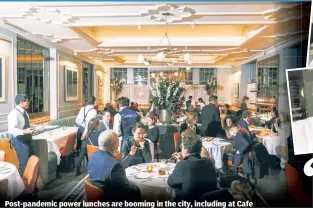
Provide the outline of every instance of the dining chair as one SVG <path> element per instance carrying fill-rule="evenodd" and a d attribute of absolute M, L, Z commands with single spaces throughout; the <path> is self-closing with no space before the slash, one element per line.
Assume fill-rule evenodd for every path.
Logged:
<path fill-rule="evenodd" d="M 88 202 L 92 202 L 103 201 L 105 196 L 104 191 L 100 188 L 92 184 L 86 179 L 84 182 L 85 186 L 85 190 L 86 198 Z"/>
<path fill-rule="evenodd" d="M 4 151 L 6 154 L 6 158 L 5 156 L 6 162 L 13 164 L 18 170 L 19 166 L 19 161 L 17 155 L 17 154 L 14 147 L 13 148 L 12 141 L 8 138 L 1 138 L 0 141 L 0 150 Z"/>
<path fill-rule="evenodd" d="M 8 187 L 8 179 L 4 179 L 0 180 L 0 201 L 4 201 L 8 199 L 7 193 Z"/>
<path fill-rule="evenodd" d="M 6 155 L 5 151 L 1 150 L 0 151 L 0 161 L 5 162 L 6 156 Z"/>
<path fill-rule="evenodd" d="M 90 158 L 91 155 L 99 150 L 98 146 L 88 145 L 87 146 L 87 155 L 89 160 Z M 115 155 L 115 157 L 117 160 L 121 160 L 121 153 L 119 152 L 118 151 Z"/>
<path fill-rule="evenodd" d="M 174 146 L 175 150 L 176 150 L 179 140 L 180 136 L 180 132 L 175 132 L 174 135 Z"/>
<path fill-rule="evenodd" d="M 289 194 L 300 204 L 303 205 L 308 205 L 312 206 L 312 197 L 311 200 L 307 193 L 305 193 L 303 183 L 303 181 L 300 174 L 297 169 L 296 169 L 289 164 L 287 163 L 285 163 L 285 171 Z"/>
<path fill-rule="evenodd" d="M 75 167 L 74 161 L 72 153 L 74 152 L 75 145 L 76 133 L 72 133 L 74 134 L 69 135 L 65 142 L 65 146 L 60 149 L 59 149 L 61 156 L 61 160 L 65 160 L 64 161 L 66 165 L 65 165 L 68 169 L 68 171 L 71 170 L 70 165 L 70 159 L 72 163 L 73 168 L 74 167 Z"/>
<path fill-rule="evenodd" d="M 25 187 L 24 192 L 21 194 L 24 195 L 32 194 L 35 188 L 36 183 L 38 175 L 39 163 L 40 159 L 37 156 L 33 155 L 29 158 L 29 159 L 26 166 L 22 179 Z"/>

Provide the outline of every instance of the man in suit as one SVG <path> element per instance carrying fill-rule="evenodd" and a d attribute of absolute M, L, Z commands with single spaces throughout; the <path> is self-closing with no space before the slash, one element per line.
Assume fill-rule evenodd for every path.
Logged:
<path fill-rule="evenodd" d="M 102 132 L 106 130 L 113 129 L 113 126 L 111 122 L 111 113 L 108 111 L 104 111 L 103 114 L 103 118 L 100 122 L 100 132 Z"/>
<path fill-rule="evenodd" d="M 192 201 L 196 200 L 205 193 L 212 191 L 217 190 L 217 181 L 215 168 L 213 163 L 209 159 L 205 158 L 201 158 L 200 154 L 202 147 L 202 142 L 199 138 L 194 132 L 190 130 L 186 130 L 186 134 L 182 139 L 182 149 L 181 153 L 174 153 L 173 157 L 179 161 L 176 166 L 173 172 L 168 179 L 168 185 L 176 190 L 176 200 L 179 201 L 185 200 L 186 201 Z"/>
<path fill-rule="evenodd" d="M 239 120 L 238 125 L 242 128 L 246 130 L 250 135 L 249 126 L 249 125 L 252 119 L 252 113 L 249 111 L 244 111 L 242 114 L 242 118 Z"/>
<path fill-rule="evenodd" d="M 141 194 L 139 188 L 135 185 L 129 182 L 126 176 L 125 170 L 119 161 L 115 159 L 114 154 L 118 151 L 119 141 L 116 133 L 112 130 L 108 130 L 101 133 L 98 140 L 99 146 L 99 150 L 91 155 L 88 163 L 88 167 L 89 181 L 93 184 L 103 189 L 105 197 L 104 201 L 118 202 L 127 201 L 141 201 Z"/>
<path fill-rule="evenodd" d="M 129 99 L 126 97 L 122 97 L 118 99 L 119 113 L 116 114 L 114 118 L 114 122 L 113 129 L 117 134 L 121 142 L 121 148 L 123 145 L 124 139 L 128 137 L 133 135 L 132 130 L 132 126 L 136 121 L 140 121 L 140 117 L 138 113 L 134 111 L 129 108 Z"/>
<path fill-rule="evenodd" d="M 202 126 L 201 124 L 202 132 L 202 136 L 215 137 L 216 137 L 218 133 L 222 131 L 221 125 L 220 112 L 218 108 L 216 106 L 218 98 L 217 96 L 212 95 L 209 100 L 209 104 L 203 107 L 203 108 L 201 112 L 201 116 Z"/>

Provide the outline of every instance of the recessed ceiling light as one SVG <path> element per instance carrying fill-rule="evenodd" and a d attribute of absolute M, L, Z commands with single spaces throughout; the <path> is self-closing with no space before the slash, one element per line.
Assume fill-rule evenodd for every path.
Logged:
<path fill-rule="evenodd" d="M 112 49 L 107 49 L 109 48 L 105 49 L 105 51 L 110 51 Z"/>

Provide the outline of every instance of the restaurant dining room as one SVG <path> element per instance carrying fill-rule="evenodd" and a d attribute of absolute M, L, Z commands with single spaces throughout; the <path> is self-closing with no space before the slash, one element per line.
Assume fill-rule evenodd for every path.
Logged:
<path fill-rule="evenodd" d="M 254 207 L 279 206 L 312 206 L 312 182 L 303 176 L 303 166 L 306 161 L 306 155 L 294 155 L 286 76 L 286 69 L 306 67 L 311 7 L 311 2 L 216 2 L 177 2 L 168 4 L 157 2 L 0 2 L 0 198 L 7 201 L 104 202 L 126 202 L 138 207 L 155 207 L 154 203 L 187 201 L 211 203 L 217 200 L 221 204 L 234 201 L 250 201 Z"/>

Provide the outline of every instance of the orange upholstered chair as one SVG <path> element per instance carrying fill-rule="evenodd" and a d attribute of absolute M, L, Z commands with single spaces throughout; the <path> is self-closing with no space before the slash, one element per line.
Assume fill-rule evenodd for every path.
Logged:
<path fill-rule="evenodd" d="M 312 206 L 312 197 L 311 200 L 307 193 L 305 193 L 303 185 L 303 181 L 299 172 L 293 167 L 287 163 L 285 165 L 285 170 L 286 178 L 288 186 L 288 191 L 291 196 L 300 204 L 303 205 Z"/>
<path fill-rule="evenodd" d="M 18 169 L 19 167 L 19 161 L 17 155 L 17 154 L 14 147 L 10 144 L 10 140 L 8 139 L 0 139 L 0 150 L 4 151 L 6 154 L 5 158 L 5 162 L 8 162 L 12 164 Z"/>
<path fill-rule="evenodd" d="M 88 160 L 92 154 L 99 150 L 98 146 L 87 145 L 87 150 Z M 121 158 L 121 156 L 120 152 L 119 152 L 115 154 L 115 158 L 118 160 L 122 159 Z"/>
<path fill-rule="evenodd" d="M 6 154 L 5 151 L 1 150 L 0 151 L 0 161 L 1 161 L 5 162 L 5 158 Z"/>
<path fill-rule="evenodd" d="M 8 183 L 8 179 L 2 179 L 4 180 L 0 180 L 0 201 L 2 201 L 7 200 L 8 196 L 7 198 Z"/>
<path fill-rule="evenodd" d="M 85 191 L 86 197 L 88 202 L 92 202 L 103 201 L 104 199 L 104 191 L 100 188 L 92 184 L 87 180 L 84 181 L 85 187 Z"/>
<path fill-rule="evenodd" d="M 174 144 L 175 150 L 176 150 L 179 140 L 180 136 L 180 132 L 175 132 L 174 135 Z"/>
<path fill-rule="evenodd" d="M 76 133 L 74 134 L 69 135 L 65 143 L 64 147 L 63 147 L 59 150 L 61 154 L 61 156 L 64 156 L 62 157 L 66 156 L 71 155 L 69 154 L 73 153 L 74 148 L 75 144 L 75 141 Z"/>
<path fill-rule="evenodd" d="M 23 193 L 23 195 L 25 195 L 33 193 L 35 187 L 38 174 L 39 163 L 39 159 L 37 156 L 33 155 L 29 158 L 22 178 L 24 183 L 25 189 Z"/>
<path fill-rule="evenodd" d="M 87 150 L 88 160 L 92 154 L 99 150 L 98 146 L 87 145 Z"/>

